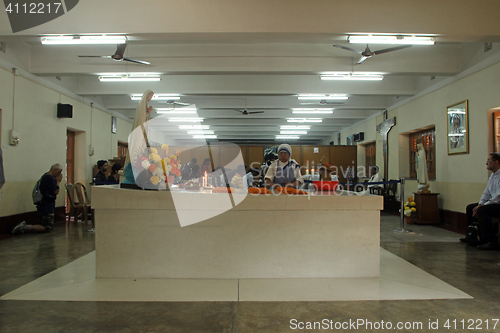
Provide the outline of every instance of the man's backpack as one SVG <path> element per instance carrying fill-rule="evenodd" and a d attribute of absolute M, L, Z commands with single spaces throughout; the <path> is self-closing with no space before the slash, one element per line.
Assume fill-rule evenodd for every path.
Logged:
<path fill-rule="evenodd" d="M 42 201 L 43 197 L 43 196 L 40 190 L 40 186 L 41 180 L 43 178 L 40 178 L 35 185 L 33 189 L 32 194 L 33 204 L 36 205 L 40 203 Z"/>
<path fill-rule="evenodd" d="M 477 246 L 478 245 L 480 241 L 479 228 L 479 223 L 477 222 L 473 222 L 472 224 L 467 227 L 466 231 L 465 242 L 469 245 L 473 246 Z"/>

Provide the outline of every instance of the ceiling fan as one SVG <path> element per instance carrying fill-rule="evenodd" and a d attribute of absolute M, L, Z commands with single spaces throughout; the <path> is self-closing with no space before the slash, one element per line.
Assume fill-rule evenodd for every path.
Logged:
<path fill-rule="evenodd" d="M 356 65 L 360 64 L 365 61 L 365 60 L 374 56 L 375 55 L 377 55 L 385 53 L 403 49 L 411 47 L 413 45 L 403 45 L 395 47 L 379 50 L 375 51 L 371 51 L 368 45 L 367 46 L 365 50 L 366 51 L 359 51 L 342 45 L 334 44 L 332 45 L 335 47 L 340 48 L 349 51 L 355 52 L 361 55 L 361 57 L 356 64 Z"/>
<path fill-rule="evenodd" d="M 165 101 L 164 102 L 164 103 L 169 104 L 175 105 L 188 106 L 192 104 L 188 103 L 179 102 L 175 100 L 167 100 Z"/>
<path fill-rule="evenodd" d="M 125 57 L 124 58 L 124 54 L 127 44 L 118 44 L 117 47 L 116 51 L 113 55 L 109 56 L 99 56 L 79 55 L 79 57 L 102 58 L 108 58 L 112 59 L 116 61 L 121 61 L 123 60 L 140 64 L 149 65 L 150 63 L 145 61 L 133 59 Z"/>
<path fill-rule="evenodd" d="M 233 109 L 236 111 L 240 112 L 244 115 L 255 114 L 260 113 L 264 113 L 264 111 L 249 111 L 245 108 L 246 109 Z"/>
<path fill-rule="evenodd" d="M 321 101 L 306 103 L 299 103 L 302 105 L 333 105 L 344 104 L 344 101 L 335 101 L 319 100 Z"/>

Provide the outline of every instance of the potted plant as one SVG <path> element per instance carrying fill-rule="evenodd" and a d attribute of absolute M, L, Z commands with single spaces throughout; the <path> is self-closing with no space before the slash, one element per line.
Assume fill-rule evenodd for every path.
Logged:
<path fill-rule="evenodd" d="M 416 204 L 412 197 L 408 197 L 407 200 L 408 200 L 404 205 L 404 213 L 406 221 L 406 224 L 413 224 L 414 222 L 414 216 L 415 218 L 417 212 L 416 208 Z"/>

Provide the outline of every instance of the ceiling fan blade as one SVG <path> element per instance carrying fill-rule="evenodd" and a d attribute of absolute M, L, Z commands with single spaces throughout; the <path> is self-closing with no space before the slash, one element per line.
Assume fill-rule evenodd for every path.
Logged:
<path fill-rule="evenodd" d="M 355 65 L 357 65 L 362 63 L 367 59 L 371 57 L 366 56 L 362 56 Z"/>
<path fill-rule="evenodd" d="M 264 111 L 252 111 L 250 112 L 247 113 L 250 114 L 264 113 Z"/>
<path fill-rule="evenodd" d="M 124 56 L 123 60 L 136 63 L 147 65 L 150 65 L 150 63 L 145 61 L 138 60 L 129 58 L 125 58 Z"/>
<path fill-rule="evenodd" d="M 411 47 L 413 45 L 401 45 L 396 47 L 384 49 L 373 52 L 375 55 L 381 54 L 394 51 L 403 49 Z"/>
<path fill-rule="evenodd" d="M 97 58 L 111 58 L 111 56 L 100 56 L 84 55 L 80 55 L 77 57 L 82 57 Z"/>
<path fill-rule="evenodd" d="M 339 48 L 349 51 L 355 52 L 359 54 L 363 53 L 362 52 L 348 47 L 337 44 L 333 44 L 333 46 Z"/>
<path fill-rule="evenodd" d="M 118 44 L 117 47 L 115 54 L 114 53 L 113 57 L 118 58 L 123 58 L 124 54 L 127 44 Z"/>
<path fill-rule="evenodd" d="M 343 104 L 346 102 L 342 100 L 336 101 L 329 101 L 323 100 L 318 102 L 317 103 L 317 104 L 324 105 L 334 105 Z"/>

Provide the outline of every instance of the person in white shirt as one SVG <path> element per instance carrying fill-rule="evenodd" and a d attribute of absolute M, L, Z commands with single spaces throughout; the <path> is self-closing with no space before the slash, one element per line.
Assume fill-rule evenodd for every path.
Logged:
<path fill-rule="evenodd" d="M 260 173 L 258 169 L 251 168 L 243 177 L 243 180 L 244 188 L 253 187 L 254 178 L 258 176 Z M 246 187 L 245 186 L 246 183 Z"/>
<path fill-rule="evenodd" d="M 300 167 L 296 161 L 291 158 L 291 146 L 287 144 L 281 144 L 278 148 L 277 152 L 278 154 L 278 160 L 274 161 L 269 167 L 266 173 L 265 178 L 266 186 L 272 187 L 277 186 L 290 186 L 297 187 L 304 181 L 300 172 Z"/>
<path fill-rule="evenodd" d="M 480 244 L 476 247 L 483 250 L 490 250 L 499 248 L 498 240 L 496 236 L 496 232 L 491 217 L 500 217 L 500 154 L 496 153 L 491 153 L 486 163 L 487 169 L 492 172 L 489 178 L 488 183 L 478 203 L 469 204 L 466 209 L 467 219 L 467 227 L 477 220 L 479 223 Z M 463 242 L 468 242 L 468 238 L 463 238 L 459 240 Z"/>
<path fill-rule="evenodd" d="M 383 180 L 383 179 L 379 174 L 379 167 L 377 166 L 372 166 L 371 171 L 371 175 L 373 175 L 369 178 L 368 183 L 377 182 L 382 182 Z M 368 185 L 368 188 L 376 187 L 380 187 L 380 185 Z"/>

